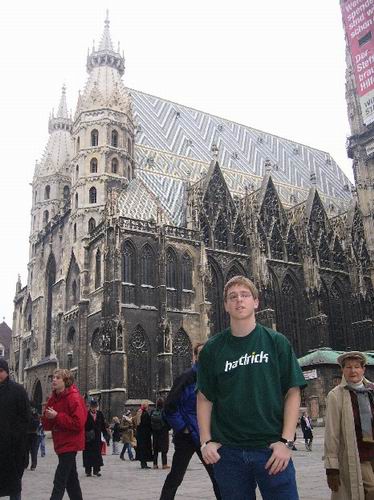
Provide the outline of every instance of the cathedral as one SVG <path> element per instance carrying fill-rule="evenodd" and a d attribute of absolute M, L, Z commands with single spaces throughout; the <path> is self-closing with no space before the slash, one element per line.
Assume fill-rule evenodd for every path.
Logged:
<path fill-rule="evenodd" d="M 261 294 L 257 320 L 282 332 L 291 342 L 299 358 L 319 348 L 371 350 L 372 346 L 374 305 L 373 272 L 374 231 L 368 227 L 368 207 L 360 188 L 353 187 L 329 153 L 126 87 L 124 57 L 113 47 L 107 18 L 98 48 L 92 48 L 87 57 L 87 84 L 79 95 L 74 117 L 67 113 L 66 91 L 63 87 L 57 112 L 49 116 L 49 138 L 43 156 L 36 164 L 32 184 L 32 201 L 27 284 L 16 283 L 11 363 L 15 378 L 23 384 L 39 408 L 48 395 L 54 368 L 70 367 L 83 394 L 98 396 L 107 414 L 120 414 L 124 406 L 168 393 L 174 377 L 191 364 L 192 345 L 226 328 L 228 321 L 223 305 L 224 282 L 240 273 L 254 280 Z M 355 180 L 360 187 L 361 171 L 372 172 L 372 164 L 364 166 L 353 138 L 348 149 L 355 158 Z M 349 106 L 356 111 L 352 96 Z"/>

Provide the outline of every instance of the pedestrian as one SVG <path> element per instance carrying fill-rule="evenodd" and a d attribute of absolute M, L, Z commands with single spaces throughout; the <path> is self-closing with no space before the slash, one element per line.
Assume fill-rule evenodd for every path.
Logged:
<path fill-rule="evenodd" d="M 114 416 L 112 420 L 112 423 L 110 427 L 112 440 L 112 454 L 114 455 L 118 455 L 120 454 L 119 449 L 119 443 L 121 439 L 120 421 L 118 417 Z"/>
<path fill-rule="evenodd" d="M 258 292 L 253 282 L 243 276 L 235 276 L 226 283 L 224 290 L 224 307 L 230 318 L 230 327 L 209 339 L 200 353 L 198 375 L 198 421 L 200 430 L 202 455 L 205 462 L 214 465 L 214 472 L 223 500 L 235 500 L 254 499 L 257 485 L 264 500 L 294 500 L 298 498 L 294 467 L 291 458 L 300 404 L 300 387 L 307 385 L 289 341 L 281 334 L 256 322 L 255 313 L 259 303 Z M 240 487 L 233 489 L 233 477 Z"/>
<path fill-rule="evenodd" d="M 29 463 L 30 456 L 31 458 L 31 463 L 30 470 L 34 472 L 37 466 L 38 442 L 38 431 L 39 423 L 40 419 L 36 407 L 31 403 L 31 413 L 28 428 L 28 450 L 26 462 L 25 467 L 27 470 Z"/>
<path fill-rule="evenodd" d="M 58 457 L 58 465 L 55 472 L 54 481 L 54 485 L 50 500 L 62 500 L 66 489 L 70 500 L 82 500 L 82 495 L 76 465 L 76 458 L 77 452 L 83 450 L 84 446 L 84 427 L 87 416 L 87 412 L 85 403 L 74 383 L 74 376 L 68 369 L 58 369 L 54 371 L 52 383 L 52 393 L 46 404 L 42 420 L 44 429 L 52 431 L 52 437 L 55 451 Z"/>
<path fill-rule="evenodd" d="M 339 356 L 337 360 L 342 370 L 342 382 L 327 394 L 324 452 L 324 462 L 326 470 L 328 486 L 332 492 L 331 499 L 336 500 L 374 500 L 374 494 L 374 428 L 373 424 L 374 410 L 374 384 L 364 377 L 367 360 L 365 354 L 358 351 L 350 351 Z"/>
<path fill-rule="evenodd" d="M 196 453 L 199 457 L 206 469 L 212 482 L 214 493 L 217 499 L 221 498 L 218 487 L 214 477 L 214 473 L 212 465 L 206 464 L 202 459 L 202 455 L 200 449 L 200 440 L 196 409 L 196 378 L 199 353 L 205 343 L 197 343 L 193 349 L 193 362 L 192 367 L 184 372 L 175 379 L 172 387 L 164 405 L 164 416 L 173 431 L 174 454 L 172 460 L 171 469 L 165 480 L 161 493 L 160 500 L 170 500 L 174 499 L 178 488 L 182 482 L 192 456 Z"/>
<path fill-rule="evenodd" d="M 136 460 L 140 461 L 142 469 L 151 469 L 146 463 L 153 460 L 152 443 L 151 437 L 152 435 L 151 428 L 151 420 L 150 415 L 148 411 L 149 406 L 147 401 L 143 401 L 134 418 L 136 426 L 136 437 L 137 441 L 136 454 Z"/>
<path fill-rule="evenodd" d="M 127 449 L 129 460 L 131 461 L 135 460 L 133 454 L 132 447 L 137 447 L 137 442 L 135 437 L 134 428 L 134 422 L 130 410 L 127 411 L 122 417 L 120 425 L 121 434 L 121 438 L 123 445 L 122 450 L 120 454 L 120 459 L 125 460 L 124 456 Z"/>
<path fill-rule="evenodd" d="M 0 359 L 0 497 L 9 496 L 10 500 L 21 500 L 22 478 L 25 466 L 27 447 L 27 432 L 30 415 L 30 406 L 28 397 L 24 388 L 20 385 L 9 379 L 9 369 L 8 364 L 4 359 Z"/>
<path fill-rule="evenodd" d="M 152 433 L 153 455 L 153 468 L 158 470 L 158 454 L 161 453 L 162 469 L 169 469 L 170 467 L 167 463 L 167 455 L 169 448 L 169 426 L 164 419 L 163 415 L 164 399 L 159 397 L 156 402 L 156 408 L 151 411 L 151 425 Z"/>
<path fill-rule="evenodd" d="M 41 455 L 41 457 L 45 457 L 46 453 L 45 442 L 45 434 L 42 421 L 41 416 L 39 416 L 39 423 L 37 432 L 38 438 L 38 451 L 40 447 Z"/>
<path fill-rule="evenodd" d="M 103 466 L 102 451 L 102 435 L 106 440 L 107 436 L 106 423 L 103 413 L 98 409 L 98 401 L 94 399 L 91 399 L 89 405 L 89 409 L 85 426 L 85 447 L 83 453 L 83 463 L 87 477 L 94 475 L 100 478 L 101 474 L 101 466 Z"/>
<path fill-rule="evenodd" d="M 313 429 L 311 420 L 307 412 L 303 412 L 303 413 L 300 419 L 300 424 L 302 431 L 305 443 L 306 450 L 311 452 L 312 450 L 313 434 L 312 429 Z"/>

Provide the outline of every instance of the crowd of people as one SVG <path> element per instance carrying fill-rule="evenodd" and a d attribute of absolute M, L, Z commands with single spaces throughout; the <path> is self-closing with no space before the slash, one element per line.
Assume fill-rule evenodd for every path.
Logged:
<path fill-rule="evenodd" d="M 192 367 L 176 378 L 166 400 L 159 398 L 152 409 L 146 400 L 136 410 L 126 409 L 121 417 L 115 416 L 107 423 L 97 399 L 84 399 L 79 392 L 71 372 L 66 369 L 54 370 L 52 392 L 41 415 L 33 408 L 23 387 L 9 379 L 8 363 L 0 358 L 0 496 L 9 496 L 10 500 L 21 500 L 22 476 L 31 459 L 30 470 L 36 470 L 38 450 L 45 456 L 45 431 L 50 431 L 58 460 L 50 500 L 61 500 L 66 492 L 71 500 L 83 499 L 77 468 L 76 456 L 79 451 L 83 452 L 83 466 L 87 477 L 100 477 L 103 460 L 112 439 L 112 454 L 122 460 L 139 461 L 141 469 L 158 469 L 161 455 L 160 468 L 169 470 L 160 494 L 160 500 L 173 500 L 195 452 L 207 471 L 215 497 L 220 500 L 255 500 L 258 487 L 264 500 L 299 500 L 292 455 L 295 445 L 296 428 L 299 422 L 307 452 L 312 452 L 313 432 L 312 421 L 305 411 L 299 420 L 300 390 L 306 383 L 290 343 L 283 335 L 256 322 L 255 314 L 259 301 L 256 286 L 244 276 L 235 276 L 224 287 L 224 307 L 230 318 L 230 327 L 207 341 L 194 346 Z M 342 371 L 342 381 L 327 396 L 324 456 L 327 482 L 333 500 L 374 500 L 374 385 L 364 376 L 367 359 L 365 353 L 350 351 L 337 357 Z M 170 429 L 173 434 L 174 452 L 171 467 L 167 463 Z M 233 483 L 241 486 L 233 489 Z"/>

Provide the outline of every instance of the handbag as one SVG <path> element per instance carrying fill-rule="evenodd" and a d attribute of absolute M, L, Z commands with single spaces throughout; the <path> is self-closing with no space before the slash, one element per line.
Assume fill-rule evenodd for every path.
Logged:
<path fill-rule="evenodd" d="M 92 429 L 90 430 L 85 432 L 85 439 L 87 443 L 89 443 L 95 440 L 95 433 L 94 429 Z"/>

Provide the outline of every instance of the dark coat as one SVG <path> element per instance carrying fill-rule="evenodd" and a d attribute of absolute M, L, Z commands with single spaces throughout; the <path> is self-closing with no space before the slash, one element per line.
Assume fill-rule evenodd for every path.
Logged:
<path fill-rule="evenodd" d="M 154 453 L 159 452 L 163 453 L 167 453 L 169 449 L 169 429 L 170 428 L 166 427 L 160 430 L 152 430 L 152 434 L 153 448 Z"/>
<path fill-rule="evenodd" d="M 3 383 L 0 383 L 0 497 L 12 495 L 21 492 L 21 481 L 27 457 L 27 432 L 30 416 L 30 406 L 27 394 L 23 387 L 7 378 Z"/>
<path fill-rule="evenodd" d="M 194 364 L 191 368 L 184 372 L 176 378 L 165 402 L 164 409 L 164 416 L 170 426 L 175 434 L 181 433 L 187 428 L 195 444 L 200 448 L 200 441 L 198 424 L 197 420 L 196 395 L 197 364 Z"/>
<path fill-rule="evenodd" d="M 312 426 L 309 427 L 306 419 L 303 415 L 300 420 L 300 424 L 302 431 L 304 439 L 313 439 Z M 309 422 L 310 424 L 310 419 Z"/>
<path fill-rule="evenodd" d="M 146 411 L 142 410 L 141 416 L 137 418 L 136 438 L 137 440 L 136 455 L 136 459 L 142 462 L 153 461 L 152 443 L 151 438 L 152 433 L 151 428 L 151 419 L 150 414 Z"/>
<path fill-rule="evenodd" d="M 107 434 L 105 421 L 104 416 L 102 412 L 98 410 L 96 416 L 95 422 L 90 412 L 88 412 L 87 420 L 85 426 L 86 436 L 88 431 L 94 430 L 95 438 L 91 441 L 86 440 L 85 449 L 83 452 L 83 463 L 84 467 L 99 467 L 103 465 L 103 461 L 101 453 L 101 432 L 105 438 Z"/>
<path fill-rule="evenodd" d="M 112 436 L 112 441 L 115 442 L 119 442 L 121 439 L 121 434 L 120 425 L 119 423 L 115 423 L 111 426 Z"/>

